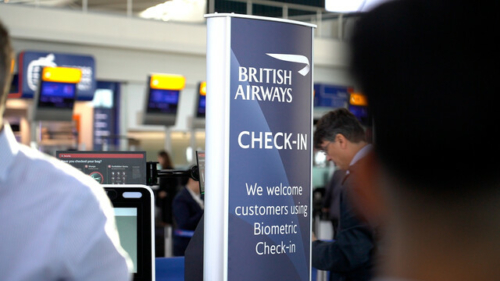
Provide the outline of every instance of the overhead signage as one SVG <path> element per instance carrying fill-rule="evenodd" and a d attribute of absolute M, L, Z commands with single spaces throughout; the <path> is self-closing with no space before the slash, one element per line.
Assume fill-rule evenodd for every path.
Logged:
<path fill-rule="evenodd" d="M 222 249 L 226 249 L 222 267 L 224 280 L 310 280 L 311 207 L 312 127 L 312 54 L 313 26 L 295 22 L 256 17 L 229 15 L 215 15 L 209 17 L 207 102 L 206 195 L 205 219 L 213 218 L 211 204 L 224 204 L 224 233 Z M 218 43 L 210 36 L 216 32 L 226 33 L 221 36 L 227 47 L 225 53 L 216 48 Z M 205 220 L 205 252 L 211 252 L 212 245 L 206 246 L 212 235 L 206 230 L 213 223 Z M 215 124 L 221 124 L 223 137 L 214 128 Z M 205 275 L 205 280 L 213 280 L 214 275 L 210 272 Z M 218 183 L 214 179 L 223 173 L 223 180 Z M 224 197 L 215 197 L 214 193 L 220 193 L 222 188 Z M 222 145 L 222 152 L 216 148 L 221 146 L 215 143 L 217 139 Z M 204 264 L 205 273 L 211 265 Z M 220 110 L 224 118 L 220 120 Z"/>
<path fill-rule="evenodd" d="M 331 109 L 334 108 L 347 108 L 349 104 L 350 93 L 353 91 L 352 87 L 336 85 L 320 84 L 315 84 L 314 87 L 315 94 L 314 95 L 314 107 L 327 107 Z"/>
<path fill-rule="evenodd" d="M 19 72 L 19 93 L 10 96 L 12 97 L 33 98 L 34 94 L 37 89 L 42 71 L 44 67 L 63 67 L 78 68 L 81 70 L 82 76 L 80 81 L 77 85 L 77 100 L 84 100 L 89 101 L 93 99 L 94 93 L 96 87 L 95 68 L 95 61 L 92 56 L 84 55 L 62 54 L 51 52 L 25 51 L 19 54 L 18 64 Z"/>

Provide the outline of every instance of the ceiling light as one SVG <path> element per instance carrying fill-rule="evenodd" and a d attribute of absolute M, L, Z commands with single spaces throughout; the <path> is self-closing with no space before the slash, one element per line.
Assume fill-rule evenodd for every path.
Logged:
<path fill-rule="evenodd" d="M 138 15 L 143 18 L 162 20 L 165 21 L 173 20 L 171 21 L 197 22 L 204 22 L 204 15 L 206 11 L 206 1 L 202 0 L 171 0 L 165 2 L 161 4 L 156 5 L 145 10 Z"/>
<path fill-rule="evenodd" d="M 332 12 L 347 13 L 358 12 L 364 12 L 369 10 L 387 0 L 325 0 L 325 10 Z"/>

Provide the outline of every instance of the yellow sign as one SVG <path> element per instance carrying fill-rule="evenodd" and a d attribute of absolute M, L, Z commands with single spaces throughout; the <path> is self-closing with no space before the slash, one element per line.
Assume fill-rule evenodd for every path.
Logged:
<path fill-rule="evenodd" d="M 206 96 L 206 81 L 202 82 L 200 85 L 199 94 L 203 96 Z"/>
<path fill-rule="evenodd" d="M 351 105 L 360 106 L 367 106 L 368 104 L 368 102 L 366 96 L 360 93 L 351 93 L 350 96 L 350 103 Z"/>
<path fill-rule="evenodd" d="M 82 70 L 77 68 L 59 67 L 44 67 L 42 74 L 42 80 L 48 82 L 71 83 L 76 84 L 80 82 L 82 75 Z"/>
<path fill-rule="evenodd" d="M 152 89 L 171 90 L 180 90 L 184 89 L 186 81 L 185 77 L 181 75 L 163 74 L 152 74 L 151 77 L 150 82 L 150 86 Z"/>

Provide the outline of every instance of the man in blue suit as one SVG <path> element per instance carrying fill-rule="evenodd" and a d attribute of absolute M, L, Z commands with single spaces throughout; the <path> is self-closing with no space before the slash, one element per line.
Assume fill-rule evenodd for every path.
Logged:
<path fill-rule="evenodd" d="M 339 231 L 334 242 L 314 241 L 312 245 L 312 266 L 318 269 L 331 271 L 332 276 L 336 276 L 335 280 L 350 281 L 365 281 L 370 279 L 372 275 L 372 259 L 375 248 L 372 233 L 368 225 L 357 219 L 348 195 L 350 191 L 349 184 L 352 178 L 357 176 L 356 168 L 358 164 L 363 162 L 364 158 L 371 150 L 371 145 L 366 142 L 365 133 L 361 125 L 354 115 L 347 110 L 343 108 L 329 112 L 318 121 L 314 135 L 314 146 L 325 153 L 328 161 L 333 161 L 341 170 L 346 170 L 346 174 L 342 182 L 343 186 L 340 197 L 340 212 Z"/>

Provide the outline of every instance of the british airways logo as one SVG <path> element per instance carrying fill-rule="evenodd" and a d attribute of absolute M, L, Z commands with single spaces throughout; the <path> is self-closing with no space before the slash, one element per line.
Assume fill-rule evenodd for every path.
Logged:
<path fill-rule="evenodd" d="M 291 103 L 293 100 L 293 85 L 292 81 L 293 75 L 293 71 L 288 69 L 281 69 L 269 67 L 260 68 L 240 66 L 238 68 L 238 82 L 240 82 L 235 93 L 234 99 L 251 100 Z M 302 55 L 286 54 L 266 53 L 266 55 L 278 60 L 301 64 L 305 66 L 297 72 L 304 77 L 310 72 L 310 63 L 308 58 Z"/>
<path fill-rule="evenodd" d="M 270 56 L 276 59 L 283 61 L 305 64 L 305 67 L 298 71 L 302 76 L 304 76 L 308 74 L 310 70 L 310 65 L 309 61 L 307 57 L 302 55 L 286 54 L 277 54 L 267 53 L 266 55 Z"/>

